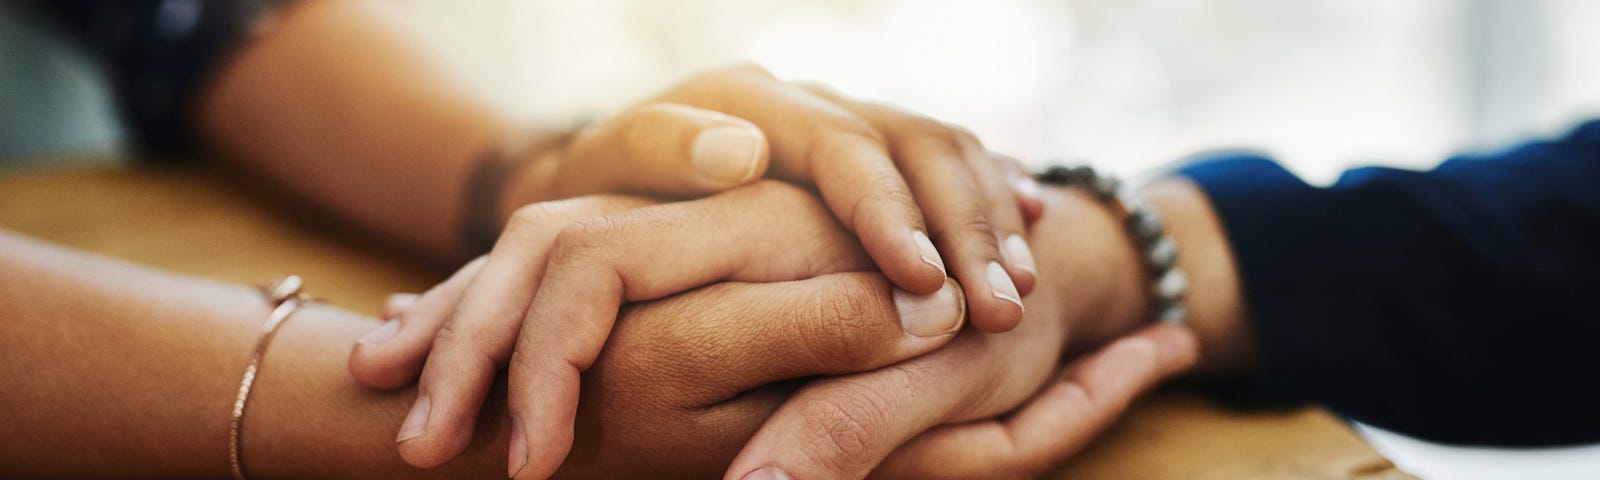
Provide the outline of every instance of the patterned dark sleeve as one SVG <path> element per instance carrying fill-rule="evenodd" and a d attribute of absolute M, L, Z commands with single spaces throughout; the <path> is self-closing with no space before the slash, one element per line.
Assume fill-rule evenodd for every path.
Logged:
<path fill-rule="evenodd" d="M 1428 173 L 1371 167 L 1350 171 L 1328 189 L 1309 186 L 1265 157 L 1237 156 L 1196 163 L 1182 171 L 1208 192 L 1233 246 L 1261 356 L 1260 371 L 1252 377 L 1212 386 L 1217 392 L 1245 402 L 1318 402 L 1362 422 L 1437 441 L 1474 444 L 1545 445 L 1600 440 L 1600 235 L 1600 120 L 1559 139 L 1531 143 L 1491 155 L 1454 157 Z"/>
<path fill-rule="evenodd" d="M 268 0 L 13 0 L 23 14 L 30 15 L 75 41 L 95 58 L 113 89 L 118 109 L 140 153 L 179 153 L 192 147 L 191 118 L 197 97 L 233 52 L 248 38 L 252 27 L 276 2 Z"/>

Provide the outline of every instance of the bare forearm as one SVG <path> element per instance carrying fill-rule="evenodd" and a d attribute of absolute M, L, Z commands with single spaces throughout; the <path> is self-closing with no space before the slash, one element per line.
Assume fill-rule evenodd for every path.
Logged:
<path fill-rule="evenodd" d="M 0 477 L 51 476 L 84 478 L 227 477 L 226 435 L 233 395 L 267 309 L 260 295 L 248 287 L 222 284 L 164 273 L 53 247 L 0 231 L 0 385 L 0 408 L 8 417 L 0 426 Z M 421 471 L 406 467 L 395 452 L 391 436 L 414 393 L 408 390 L 378 392 L 357 387 L 344 371 L 345 356 L 353 340 L 373 326 L 373 320 L 330 307 L 310 305 L 289 320 L 268 352 L 244 421 L 244 465 L 253 478 L 401 478 L 431 475 L 494 474 L 504 461 L 481 452 L 503 453 L 499 415 L 490 415 L 469 455 L 439 470 Z"/>
<path fill-rule="evenodd" d="M 7 412 L 7 421 L 0 423 L 0 475 L 129 476 L 197 476 L 227 470 L 224 442 L 231 393 L 249 341 L 251 327 L 239 315 L 247 305 L 263 310 L 262 301 L 238 289 L 152 272 L 89 256 L 80 255 L 0 232 L 0 379 L 0 409 Z"/>
<path fill-rule="evenodd" d="M 468 173 L 477 156 L 512 130 L 507 116 L 476 92 L 447 61 L 448 55 L 398 6 L 379 0 L 306 0 L 288 8 L 265 34 L 256 39 L 235 58 L 201 102 L 199 129 L 230 158 L 289 192 L 352 223 L 438 257 L 452 258 L 458 251 L 456 234 Z"/>

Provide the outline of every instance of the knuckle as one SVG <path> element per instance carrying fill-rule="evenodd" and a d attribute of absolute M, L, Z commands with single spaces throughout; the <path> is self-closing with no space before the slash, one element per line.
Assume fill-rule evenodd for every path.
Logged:
<path fill-rule="evenodd" d="M 866 346 L 864 340 L 866 331 L 872 328 L 871 318 L 875 311 L 883 308 L 876 301 L 858 293 L 842 289 L 833 289 L 822 294 L 813 302 L 815 306 L 808 322 L 802 322 L 802 337 L 812 340 L 809 344 L 818 357 L 838 359 L 848 365 L 861 365 L 871 362 L 875 356 L 875 349 Z"/>
<path fill-rule="evenodd" d="M 659 129 L 663 126 L 672 124 L 678 118 L 683 117 L 687 107 L 672 103 L 651 103 L 632 110 L 624 114 L 618 133 L 623 142 L 627 145 L 646 145 L 660 136 Z"/>
<path fill-rule="evenodd" d="M 837 116 L 830 118 L 822 132 L 812 137 L 806 149 L 808 157 L 815 159 L 821 157 L 843 157 L 862 145 L 881 149 L 886 148 L 886 140 L 881 132 L 874 128 L 865 120 L 851 116 Z"/>
<path fill-rule="evenodd" d="M 995 247 L 994 235 L 996 231 L 993 221 L 979 209 L 973 209 L 968 212 L 960 215 L 947 227 L 943 233 L 978 239 L 984 245 Z"/>
<path fill-rule="evenodd" d="M 883 405 L 882 395 L 865 388 L 849 388 L 833 391 L 834 395 L 818 400 L 810 417 L 815 437 L 811 454 L 813 462 L 839 474 L 870 470 L 875 457 L 871 449 L 874 445 L 874 432 L 881 432 L 888 425 L 889 417 Z"/>
<path fill-rule="evenodd" d="M 936 378 L 937 373 L 931 366 L 918 362 L 903 362 L 882 370 L 889 378 L 885 383 L 892 384 L 895 390 L 912 392 L 924 390 L 932 378 Z M 976 387 L 967 387 L 972 391 L 977 391 Z"/>
<path fill-rule="evenodd" d="M 518 349 L 512 353 L 507 363 L 509 372 L 511 377 L 515 377 L 517 372 L 529 372 L 536 371 L 542 367 L 541 362 L 539 357 L 528 352 Z M 517 389 L 512 389 L 514 395 Z"/>
<path fill-rule="evenodd" d="M 462 329 L 458 321 L 448 321 L 434 334 L 434 342 L 438 355 L 448 362 L 456 362 L 473 369 L 493 367 L 498 361 L 491 348 L 481 343 L 482 339 L 478 338 L 469 331 Z"/>
<path fill-rule="evenodd" d="M 897 175 L 891 173 L 874 180 L 874 191 L 867 196 L 865 200 L 894 208 L 903 208 L 906 215 L 911 216 L 919 215 L 920 209 L 918 209 L 916 199 Z"/>
<path fill-rule="evenodd" d="M 541 202 L 524 205 L 513 212 L 502 235 L 524 245 L 531 241 L 544 246 L 575 218 L 582 214 L 588 197 L 581 198 Z"/>
<path fill-rule="evenodd" d="M 964 152 L 963 140 L 958 132 L 950 128 L 947 124 L 926 117 L 916 116 L 905 121 L 898 128 L 907 141 L 913 140 L 922 144 L 930 150 L 939 152 L 945 155 L 954 155 Z"/>
<path fill-rule="evenodd" d="M 976 134 L 967 128 L 962 126 L 946 122 L 941 122 L 944 126 L 963 147 L 981 152 L 985 151 L 982 147 L 982 143 Z"/>
<path fill-rule="evenodd" d="M 549 263 L 556 264 L 582 263 L 603 259 L 609 239 L 618 238 L 618 231 L 622 228 L 621 223 L 610 217 L 593 217 L 573 223 L 563 228 L 557 236 L 549 254 Z"/>
<path fill-rule="evenodd" d="M 958 140 L 956 132 L 945 123 L 929 117 L 913 114 L 907 114 L 900 126 L 900 129 L 908 133 L 924 137 L 941 139 L 953 142 Z"/>
<path fill-rule="evenodd" d="M 514 211 L 508 223 L 507 230 L 523 230 L 540 227 L 549 223 L 552 219 L 556 218 L 557 209 L 556 202 L 539 202 L 525 205 L 518 208 Z"/>
<path fill-rule="evenodd" d="M 775 76 L 766 68 L 755 62 L 746 61 L 740 62 L 718 70 L 726 74 L 749 75 L 754 75 L 766 78 L 775 78 Z"/>
<path fill-rule="evenodd" d="M 794 80 L 787 82 L 791 85 L 800 90 L 808 92 L 829 99 L 833 99 L 841 96 L 831 87 L 818 81 L 810 80 Z"/>
<path fill-rule="evenodd" d="M 743 62 L 733 65 L 708 70 L 690 77 L 683 85 L 693 90 L 708 89 L 707 93 L 724 87 L 751 80 L 768 81 L 774 80 L 777 78 L 763 67 L 753 62 Z"/>
<path fill-rule="evenodd" d="M 917 225 L 922 223 L 922 214 L 915 199 L 909 190 L 895 177 L 886 176 L 876 180 L 873 191 L 859 200 L 851 210 L 848 217 L 854 226 L 866 225 L 870 222 L 884 221 L 883 218 L 867 218 L 863 215 L 887 215 L 890 221 L 898 222 L 908 225 Z"/>

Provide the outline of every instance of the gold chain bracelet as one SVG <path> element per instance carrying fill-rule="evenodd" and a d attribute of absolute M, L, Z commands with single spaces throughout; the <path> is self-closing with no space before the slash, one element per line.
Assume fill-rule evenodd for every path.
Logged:
<path fill-rule="evenodd" d="M 246 480 L 240 459 L 240 437 L 243 417 L 246 404 L 266 350 L 279 328 L 301 305 L 310 300 L 301 292 L 302 280 L 299 276 L 289 275 L 260 288 L 272 309 L 267 321 L 261 326 L 261 333 L 256 343 L 240 383 L 233 406 L 228 438 L 230 467 L 233 478 L 237 480 Z"/>

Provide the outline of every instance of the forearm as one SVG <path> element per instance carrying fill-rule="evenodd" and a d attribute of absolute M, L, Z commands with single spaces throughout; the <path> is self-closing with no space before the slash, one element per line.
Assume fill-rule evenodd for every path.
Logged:
<path fill-rule="evenodd" d="M 0 408 L 8 417 L 0 426 L 0 477 L 49 476 L 87 478 L 226 477 L 229 411 L 250 350 L 268 313 L 262 296 L 251 289 L 168 274 L 52 247 L 0 232 L 0 382 Z M 377 391 L 359 388 L 344 371 L 346 355 L 355 338 L 372 328 L 373 320 L 312 303 L 289 319 L 267 353 L 244 420 L 243 461 L 252 478 L 402 478 L 420 476 L 493 475 L 503 466 L 503 452 L 500 407 L 489 405 L 480 436 L 466 457 L 440 469 L 421 471 L 406 467 L 395 452 L 392 436 L 414 393 L 409 390 Z"/>
<path fill-rule="evenodd" d="M 226 472 L 226 434 L 232 393 L 249 347 L 252 327 L 240 315 L 245 307 L 265 312 L 263 301 L 238 289 L 156 273 L 69 252 L 0 232 L 0 384 L 0 411 L 8 412 L 0 430 L 0 476 L 203 476 Z"/>
<path fill-rule="evenodd" d="M 460 253 L 457 236 L 469 172 L 479 156 L 514 130 L 508 115 L 487 100 L 473 95 L 476 91 L 447 60 L 449 54 L 428 39 L 427 31 L 398 6 L 380 0 L 306 0 L 286 8 L 267 31 L 239 52 L 199 103 L 199 129 L 228 158 L 288 192 L 355 225 L 373 231 L 439 258 L 455 258 Z"/>

